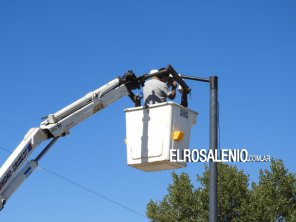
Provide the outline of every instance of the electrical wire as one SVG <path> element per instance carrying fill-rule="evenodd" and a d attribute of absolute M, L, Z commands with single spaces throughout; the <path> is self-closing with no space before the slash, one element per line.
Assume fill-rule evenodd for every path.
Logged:
<path fill-rule="evenodd" d="M 138 215 L 144 217 L 148 219 L 146 216 L 139 212 L 118 202 L 111 199 L 89 188 L 74 181 L 61 175 L 54 172 L 46 168 L 40 166 L 40 168 L 50 174 L 55 176 L 60 179 L 65 181 L 83 190 L 96 196 L 105 200 L 118 206 L 122 208 Z"/>
<path fill-rule="evenodd" d="M 131 212 L 137 215 L 145 218 L 148 219 L 145 215 L 127 206 L 109 198 L 106 196 L 101 194 L 96 191 L 85 186 L 80 184 L 81 183 L 76 182 L 73 180 L 59 174 L 53 171 L 41 166 L 38 163 L 38 167 L 49 174 L 50 174 L 62 180 L 87 192 L 113 204 L 121 208 Z M 9 150 L 2 146 L 0 146 L 0 150 L 1 149 L 7 153 L 9 154 L 13 153 Z"/>
<path fill-rule="evenodd" d="M 5 148 L 6 147 L 0 146 L 1 149 L 7 153 L 10 154 L 12 153 L 10 150 Z"/>

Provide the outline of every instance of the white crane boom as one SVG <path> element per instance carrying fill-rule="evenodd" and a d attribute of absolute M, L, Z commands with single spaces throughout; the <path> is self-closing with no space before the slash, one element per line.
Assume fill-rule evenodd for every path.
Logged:
<path fill-rule="evenodd" d="M 181 85 L 184 91 L 188 94 L 191 90 L 176 72 L 170 64 L 168 67 L 152 74 L 145 74 L 137 78 L 132 71 L 129 71 L 121 77 L 116 78 L 103 86 L 85 95 L 85 96 L 53 114 L 49 114 L 47 118 L 42 122 L 38 128 L 31 128 L 17 147 L 2 166 L 0 169 L 0 210 L 2 209 L 8 199 L 36 168 L 40 160 L 59 137 L 67 135 L 70 129 L 97 112 L 114 102 L 127 95 L 132 99 L 136 106 L 140 106 L 140 98 L 133 93 L 132 90 L 141 88 L 144 84 L 145 80 L 154 76 L 166 74 L 171 74 L 176 81 Z M 42 142 L 51 138 L 53 139 L 35 159 L 28 161 L 27 160 L 37 146 Z"/>
<path fill-rule="evenodd" d="M 35 160 L 27 161 L 27 160 L 37 146 L 42 142 L 51 138 L 53 138 L 52 142 L 60 137 L 68 134 L 70 129 L 97 112 L 126 95 L 130 95 L 135 102 L 134 95 L 131 90 L 136 88 L 140 88 L 140 79 L 136 78 L 132 71 L 128 71 L 123 77 L 119 77 L 113 80 L 99 88 L 85 95 L 85 96 L 53 114 L 49 114 L 46 120 L 41 123 L 39 128 L 31 128 L 17 147 L 2 166 L 0 169 L 0 209 L 2 209 L 5 203 L 14 192 L 26 179 L 34 170 L 37 166 L 38 162 L 45 153 L 43 151 Z M 52 144 L 51 142 L 45 149 L 46 152 Z"/>

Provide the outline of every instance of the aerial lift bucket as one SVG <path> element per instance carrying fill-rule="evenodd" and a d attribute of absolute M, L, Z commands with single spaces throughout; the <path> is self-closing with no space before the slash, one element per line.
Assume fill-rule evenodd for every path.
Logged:
<path fill-rule="evenodd" d="M 186 166 L 186 162 L 178 161 L 180 162 L 170 161 L 170 149 L 179 150 L 181 154 L 183 149 L 188 149 L 190 140 L 190 132 L 193 125 L 195 124 L 198 113 L 175 103 L 171 102 L 166 102 L 152 105 L 147 108 L 139 107 L 125 109 L 126 117 L 126 133 L 127 159 L 128 165 L 144 171 L 155 171 L 181 168 Z"/>

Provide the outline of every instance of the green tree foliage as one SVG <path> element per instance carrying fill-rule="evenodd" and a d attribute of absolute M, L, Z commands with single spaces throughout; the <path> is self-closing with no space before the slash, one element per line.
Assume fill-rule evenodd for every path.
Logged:
<path fill-rule="evenodd" d="M 270 170 L 260 170 L 259 182 L 258 184 L 254 183 L 252 185 L 252 190 L 250 198 L 249 212 L 250 220 L 255 221 L 296 221 L 296 179 L 295 174 L 289 173 L 287 169 L 284 166 L 283 162 L 279 160 L 280 161 L 272 161 L 271 163 Z"/>
<path fill-rule="evenodd" d="M 155 202 L 151 201 L 147 206 L 147 213 L 148 217 L 152 219 L 152 221 L 165 222 L 170 221 L 174 221 L 187 222 L 196 221 L 197 217 L 202 205 L 199 199 L 199 190 L 195 190 L 187 174 L 183 173 L 179 176 L 173 172 L 172 174 L 173 180 L 173 184 L 169 185 L 168 189 L 169 195 L 166 195 L 161 202 Z"/>
<path fill-rule="evenodd" d="M 281 160 L 272 160 L 269 170 L 260 170 L 259 182 L 249 186 L 249 176 L 235 166 L 224 164 L 219 164 L 218 169 L 218 199 L 219 221 L 223 222 L 250 221 L 260 221 L 264 222 L 277 221 L 277 222 L 296 221 L 296 175 L 288 172 Z M 196 221 L 203 222 L 208 221 L 208 189 L 209 175 L 207 165 L 202 176 L 196 176 L 199 186 L 195 188 L 191 182 L 189 176 L 185 173 L 178 174 L 172 173 L 173 182 L 168 186 L 168 194 L 164 197 L 162 201 L 150 201 L 147 206 L 147 215 L 152 221 L 159 222 L 187 222 Z"/>
<path fill-rule="evenodd" d="M 233 166 L 225 164 L 219 164 L 218 169 L 218 197 L 219 221 L 226 221 L 224 222 L 233 221 L 241 221 L 245 218 L 246 214 L 245 206 L 248 204 L 249 195 L 248 185 L 249 177 L 242 172 L 244 171 L 239 171 L 236 166 Z M 209 186 L 208 188 L 209 180 L 209 175 L 207 165 L 203 176 L 198 176 L 198 180 L 202 186 L 200 189 L 201 196 L 203 204 L 203 209 L 206 214 L 202 216 L 207 222 L 208 218 L 208 198 Z"/>

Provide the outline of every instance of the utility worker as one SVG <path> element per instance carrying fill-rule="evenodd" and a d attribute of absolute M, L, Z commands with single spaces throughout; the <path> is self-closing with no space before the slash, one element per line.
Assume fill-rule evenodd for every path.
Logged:
<path fill-rule="evenodd" d="M 150 105 L 158 103 L 166 102 L 167 98 L 168 98 L 172 100 L 175 98 L 176 94 L 177 83 L 176 81 L 172 81 L 168 82 L 169 78 L 168 74 L 164 74 L 153 77 L 149 80 L 145 82 L 143 89 L 144 107 L 148 105 Z M 151 74 L 158 71 L 159 70 L 153 70 L 149 73 Z M 171 85 L 171 90 L 170 88 Z"/>

